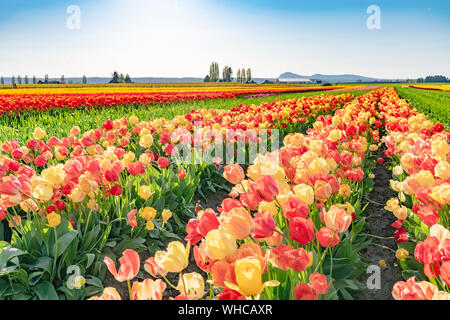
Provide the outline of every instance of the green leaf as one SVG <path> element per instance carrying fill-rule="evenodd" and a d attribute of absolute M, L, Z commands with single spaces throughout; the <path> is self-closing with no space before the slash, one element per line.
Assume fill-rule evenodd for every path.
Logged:
<path fill-rule="evenodd" d="M 57 293 L 52 283 L 48 281 L 43 281 L 36 286 L 31 289 L 36 293 L 36 294 L 40 300 L 59 300 Z"/>
<path fill-rule="evenodd" d="M 8 247 L 4 247 L 2 251 L 0 253 L 0 268 L 5 268 L 9 260 L 15 257 L 20 256 L 25 254 L 27 253 L 19 249 L 11 247 L 12 246 L 6 246 Z"/>
<path fill-rule="evenodd" d="M 58 244 L 58 248 L 57 257 L 64 253 L 64 252 L 71 242 L 74 240 L 78 233 L 78 231 L 74 230 L 64 234 L 63 236 L 59 237 L 57 242 Z M 54 248 L 53 251 L 54 253 Z"/>
<path fill-rule="evenodd" d="M 3 296 L 8 289 L 9 288 L 9 284 L 8 281 L 1 279 L 0 280 L 0 299 L 4 298 L 3 297 Z"/>
<path fill-rule="evenodd" d="M 41 257 L 37 259 L 36 260 L 36 261 L 29 265 L 30 270 L 41 270 L 46 271 L 50 274 L 52 269 L 53 259 L 49 257 Z"/>

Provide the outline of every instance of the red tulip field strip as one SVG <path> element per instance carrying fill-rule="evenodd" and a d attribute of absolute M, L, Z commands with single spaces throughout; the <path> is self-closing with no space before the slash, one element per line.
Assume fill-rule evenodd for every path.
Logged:
<path fill-rule="evenodd" d="M 257 89 L 230 91 L 198 92 L 161 92 L 152 93 L 146 92 L 142 93 L 136 92 L 124 93 L 94 93 L 76 94 L 72 93 L 62 94 L 0 94 L 0 116 L 4 114 L 7 115 L 15 114 L 19 112 L 38 111 L 44 112 L 54 109 L 69 109 L 103 107 L 108 108 L 120 105 L 148 105 L 196 100 L 217 99 L 230 99 L 239 96 L 274 93 L 278 94 L 283 93 L 289 93 L 332 90 L 337 87 L 318 87 L 316 88 L 285 88 Z"/>

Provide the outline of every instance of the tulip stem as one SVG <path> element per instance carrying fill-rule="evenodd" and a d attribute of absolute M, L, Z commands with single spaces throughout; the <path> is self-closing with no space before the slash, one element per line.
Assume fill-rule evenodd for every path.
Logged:
<path fill-rule="evenodd" d="M 184 293 L 187 297 L 188 292 L 187 294 L 187 286 L 186 288 L 184 277 L 182 272 L 180 272 L 180 277 L 182 281 L 183 285 Z"/>
<path fill-rule="evenodd" d="M 174 289 L 178 290 L 178 288 L 173 285 L 167 278 L 166 276 L 163 276 L 164 280 Z"/>
<path fill-rule="evenodd" d="M 54 227 L 55 243 L 55 249 L 53 265 L 52 274 L 51 278 L 53 281 L 54 275 L 54 273 L 56 269 L 56 264 L 58 252 L 58 239 L 56 229 L 56 227 Z"/>
<path fill-rule="evenodd" d="M 127 280 L 128 289 L 129 293 L 130 300 L 134 300 L 133 297 L 132 293 L 130 280 Z"/>
<path fill-rule="evenodd" d="M 371 236 L 372 237 L 382 239 L 393 239 L 396 237 L 383 237 L 370 234 L 362 233 L 361 235 Z"/>
<path fill-rule="evenodd" d="M 386 246 L 381 245 L 376 243 L 371 243 L 371 245 L 374 245 L 382 248 L 387 249 L 395 253 L 396 253 L 396 251 Z"/>

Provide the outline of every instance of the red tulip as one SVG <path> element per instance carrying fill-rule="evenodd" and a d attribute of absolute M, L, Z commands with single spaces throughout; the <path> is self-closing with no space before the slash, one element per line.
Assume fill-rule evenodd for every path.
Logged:
<path fill-rule="evenodd" d="M 138 253 L 135 251 L 130 249 L 126 249 L 119 260 L 120 267 L 117 273 L 116 268 L 114 261 L 110 258 L 106 256 L 104 259 L 105 264 L 106 264 L 108 269 L 117 281 L 122 282 L 131 280 L 136 277 L 139 271 L 140 265 L 140 259 Z"/>
<path fill-rule="evenodd" d="M 303 218 L 297 217 L 290 220 L 289 225 L 289 231 L 290 229 L 292 239 L 299 243 L 301 245 L 305 245 L 314 239 L 314 227 L 312 219 L 307 220 Z"/>
<path fill-rule="evenodd" d="M 159 157 L 157 162 L 160 168 L 163 169 L 167 168 L 169 165 L 169 159 L 165 157 Z"/>
<path fill-rule="evenodd" d="M 254 218 L 253 219 L 255 227 L 254 232 L 253 230 L 253 235 L 255 239 L 262 239 L 271 237 L 274 232 L 276 228 L 276 223 L 274 219 L 270 213 L 266 211 L 262 212 L 258 212 L 256 213 Z"/>
<path fill-rule="evenodd" d="M 311 274 L 309 278 L 309 282 L 310 282 L 312 287 L 317 294 L 325 294 L 328 292 L 330 283 L 327 283 L 327 280 L 325 275 L 316 272 Z"/>
<path fill-rule="evenodd" d="M 0 183 L 0 194 L 2 194 L 10 196 L 14 196 L 18 194 L 20 190 L 21 186 L 21 185 L 20 181 L 13 175 L 11 175 L 7 177 L 4 177 Z"/>
<path fill-rule="evenodd" d="M 271 176 L 262 176 L 255 182 L 251 185 L 251 189 L 259 195 L 262 200 L 268 202 L 272 202 L 278 194 L 279 191 L 278 186 L 275 179 Z"/>
<path fill-rule="evenodd" d="M 295 300 L 316 300 L 319 298 L 318 297 L 311 285 L 302 283 L 299 283 L 295 288 L 294 292 L 295 298 Z"/>

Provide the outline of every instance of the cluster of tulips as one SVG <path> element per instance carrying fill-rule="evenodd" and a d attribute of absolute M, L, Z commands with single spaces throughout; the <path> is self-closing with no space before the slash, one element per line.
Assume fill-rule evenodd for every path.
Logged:
<path fill-rule="evenodd" d="M 1 145 L 0 168 L 0 207 L 2 220 L 7 215 L 6 208 L 20 206 L 25 211 L 41 209 L 48 213 L 63 211 L 69 202 L 73 204 L 81 204 L 95 209 L 99 198 L 103 198 L 124 196 L 122 190 L 134 177 L 143 175 L 154 167 L 160 171 L 153 170 L 152 174 L 163 174 L 163 170 L 168 168 L 177 142 L 192 141 L 196 144 L 193 133 L 195 121 L 202 121 L 204 133 L 238 128 L 242 129 L 258 127 L 267 129 L 293 122 L 305 122 L 309 116 L 335 109 L 352 99 L 352 95 L 333 95 L 264 103 L 259 106 L 243 106 L 229 110 L 208 110 L 192 111 L 184 116 L 177 116 L 171 120 L 160 119 L 139 122 L 137 117 L 124 118 L 112 121 L 105 121 L 101 127 L 81 134 L 78 127 L 72 128 L 70 136 L 60 139 L 53 136 L 48 139 L 44 130 L 36 128 L 31 139 L 23 147 L 16 141 L 6 141 Z M 137 191 L 144 200 L 148 200 L 154 192 L 148 185 L 142 184 Z M 181 181 L 187 174 L 186 170 L 180 167 L 176 172 Z M 20 215 L 15 215 L 15 220 L 21 220 Z"/>
<path fill-rule="evenodd" d="M 147 92 L 144 88 L 141 92 L 134 90 L 115 92 L 87 93 L 65 93 L 43 94 L 0 94 L 0 116 L 4 114 L 8 116 L 22 112 L 37 111 L 41 112 L 56 109 L 99 108 L 109 108 L 120 105 L 148 105 L 196 100 L 219 99 L 228 99 L 243 95 L 273 93 L 288 93 L 314 91 L 325 91 L 333 89 L 329 87 L 306 88 L 296 87 L 282 87 L 280 88 L 234 90 L 224 89 L 226 90 L 181 92 L 176 91 L 172 92 L 163 91 L 151 92 Z"/>
<path fill-rule="evenodd" d="M 387 149 L 384 154 L 391 159 L 393 179 L 389 180 L 391 187 L 398 195 L 388 201 L 385 208 L 394 214 L 397 220 L 392 226 L 396 229 L 395 238 L 399 247 L 396 254 L 403 269 L 414 276 L 405 281 L 397 282 L 393 289 L 393 295 L 395 299 L 402 300 L 414 299 L 415 300 L 450 299 L 450 217 L 449 213 L 450 197 L 450 154 L 449 150 L 450 132 L 444 130 L 442 123 L 434 124 L 427 120 L 424 114 L 418 112 L 399 97 L 395 90 L 389 88 L 386 92 L 386 98 L 380 102 L 380 111 L 385 114 L 386 127 L 390 133 L 382 139 Z M 416 277 L 423 281 L 416 282 Z"/>
<path fill-rule="evenodd" d="M 31 222 L 43 236 L 49 233 L 47 228 L 54 228 L 56 241 L 63 236 L 62 232 L 78 232 L 78 237 L 95 232 L 103 247 L 111 233 L 111 224 L 121 224 L 113 233 L 117 236 L 124 232 L 130 237 L 146 237 L 156 228 L 164 228 L 172 217 L 177 218 L 175 209 L 184 208 L 192 199 L 199 181 L 199 169 L 189 165 L 173 163 L 173 157 L 176 144 L 186 142 L 206 147 L 208 143 L 196 140 L 194 132 L 196 122 L 203 122 L 205 136 L 214 131 L 238 128 L 257 128 L 269 130 L 277 127 L 295 131 L 295 125 L 305 123 L 308 119 L 338 108 L 352 99 L 351 95 L 331 95 L 281 101 L 229 110 L 200 110 L 168 120 L 162 118 L 150 121 L 141 121 L 136 117 L 105 121 L 101 127 L 82 133 L 78 127 L 72 128 L 68 137 L 48 137 L 42 128 L 35 128 L 32 138 L 22 145 L 17 141 L 4 141 L 0 147 L 0 221 L 6 218 L 16 240 L 29 234 Z M 167 201 L 175 194 L 183 196 L 184 200 Z M 88 243 L 82 244 L 88 254 L 92 245 Z M 216 159 L 216 165 L 219 170 L 220 159 Z M 71 225 L 67 230 L 66 222 Z"/>
<path fill-rule="evenodd" d="M 187 266 L 191 246 L 197 266 L 207 274 L 211 299 L 227 300 L 264 298 L 309 300 L 331 298 L 336 292 L 329 292 L 332 285 L 333 274 L 332 265 L 328 275 L 324 275 L 323 266 L 326 256 L 332 261 L 332 254 L 357 216 L 355 208 L 365 174 L 361 167 L 365 161 L 367 152 L 376 150 L 378 146 L 372 142 L 379 141 L 378 129 L 382 125 L 376 118 L 377 111 L 376 106 L 384 91 L 374 91 L 347 104 L 333 115 L 319 116 L 307 134 L 291 133 L 284 138 L 284 147 L 276 151 L 259 156 L 248 168 L 246 174 L 239 164 L 229 164 L 225 166 L 223 176 L 234 186 L 229 197 L 225 198 L 217 209 L 196 210 L 196 218 L 190 220 L 186 227 L 186 246 L 180 242 L 171 242 L 166 251 L 160 251 L 146 261 L 147 271 L 155 278 L 165 277 L 169 273 L 180 273 L 178 286 L 170 285 L 179 289 L 181 298 L 198 299 L 203 298 L 205 280 L 197 273 L 184 280 L 182 272 Z M 112 288 L 108 288 L 102 299 L 109 299 Z M 215 295 L 218 287 L 219 295 Z"/>

